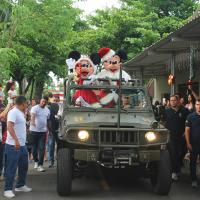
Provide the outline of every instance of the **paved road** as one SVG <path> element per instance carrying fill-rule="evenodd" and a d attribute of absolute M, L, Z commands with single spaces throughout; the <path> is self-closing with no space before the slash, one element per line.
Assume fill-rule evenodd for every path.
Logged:
<path fill-rule="evenodd" d="M 85 178 L 79 179 L 75 179 L 73 183 L 73 192 L 71 197 L 59 197 L 56 192 L 56 169 L 48 169 L 45 173 L 40 173 L 33 170 L 31 165 L 28 178 L 28 185 L 33 188 L 33 192 L 25 194 L 26 193 L 18 193 L 15 199 L 18 200 L 53 200 L 57 199 L 80 200 L 86 200 L 90 199 L 95 200 L 107 199 L 112 200 L 130 200 L 134 199 L 139 200 L 147 199 L 151 200 L 180 200 L 189 200 L 187 199 L 195 200 L 199 200 L 200 196 L 200 189 L 191 189 L 190 183 L 188 175 L 184 175 L 179 182 L 173 183 L 171 192 L 170 192 L 169 196 L 163 197 L 158 196 L 152 193 L 152 188 L 147 180 L 132 180 L 125 178 L 118 180 L 113 180 L 108 181 L 104 179 L 96 180 L 98 179 L 89 179 Z M 0 200 L 3 200 L 2 193 L 3 184 L 1 181 L 0 185 L 1 193 Z"/>

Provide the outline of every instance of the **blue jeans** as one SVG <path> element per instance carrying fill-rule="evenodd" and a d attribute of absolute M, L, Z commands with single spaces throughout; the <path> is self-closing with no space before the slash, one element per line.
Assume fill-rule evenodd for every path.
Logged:
<path fill-rule="evenodd" d="M 33 131 L 31 132 L 33 141 L 33 146 L 32 151 L 33 149 L 33 154 L 34 162 L 38 162 L 38 165 L 41 166 L 43 165 L 44 160 L 45 148 L 46 136 L 46 132 L 35 132 Z M 38 157 L 39 154 L 39 159 Z"/>
<path fill-rule="evenodd" d="M 21 146 L 19 150 L 17 150 L 16 151 L 15 146 L 6 144 L 5 147 L 5 155 L 6 159 L 5 166 L 5 191 L 14 189 L 13 188 L 14 181 L 15 179 L 17 167 L 18 169 L 18 178 L 17 182 L 16 187 L 17 188 L 24 186 L 26 182 L 27 173 L 28 169 L 28 154 L 26 146 Z"/>
<path fill-rule="evenodd" d="M 49 135 L 48 138 L 48 152 L 49 156 L 48 159 L 51 165 L 55 164 L 54 163 L 54 158 L 55 144 L 56 140 L 55 142 L 55 137 L 53 135 Z"/>
<path fill-rule="evenodd" d="M 1 143 L 0 144 L 0 176 L 1 176 L 3 171 L 4 165 L 4 153 L 5 145 Z"/>
<path fill-rule="evenodd" d="M 190 173 L 192 181 L 196 181 L 197 180 L 196 169 L 196 165 L 198 164 L 196 164 L 198 156 L 199 154 L 200 156 L 200 144 L 196 143 L 198 144 L 192 144 L 192 152 L 190 152 Z"/>

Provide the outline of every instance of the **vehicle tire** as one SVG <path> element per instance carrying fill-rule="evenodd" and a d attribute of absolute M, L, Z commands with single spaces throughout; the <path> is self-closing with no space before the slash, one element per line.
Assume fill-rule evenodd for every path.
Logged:
<path fill-rule="evenodd" d="M 162 150 L 160 156 L 160 160 L 157 164 L 155 171 L 154 175 L 151 177 L 151 181 L 153 188 L 153 189 L 156 194 L 163 195 L 168 195 L 169 192 L 171 188 L 171 181 L 172 183 L 171 176 L 171 161 L 170 156 L 168 150 Z"/>
<path fill-rule="evenodd" d="M 72 186 L 72 160 L 71 151 L 67 148 L 62 148 L 58 150 L 57 161 L 57 193 L 61 196 L 68 196 L 71 194 Z"/>

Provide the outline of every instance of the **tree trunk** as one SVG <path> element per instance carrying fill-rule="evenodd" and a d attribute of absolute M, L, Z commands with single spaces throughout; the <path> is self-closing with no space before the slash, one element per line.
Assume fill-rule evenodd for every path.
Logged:
<path fill-rule="evenodd" d="M 25 96 L 29 90 L 29 89 L 32 84 L 33 78 L 29 78 L 28 83 L 24 91 Z"/>
<path fill-rule="evenodd" d="M 20 80 L 17 80 L 17 81 L 19 85 L 19 95 L 22 95 L 23 91 L 22 92 L 23 88 L 23 83 L 22 82 L 24 81 Z"/>
<path fill-rule="evenodd" d="M 32 82 L 31 87 L 30 100 L 33 98 L 33 93 L 34 89 L 35 79 L 33 79 Z"/>
<path fill-rule="evenodd" d="M 35 80 L 35 86 L 34 93 L 34 97 L 36 100 L 40 100 L 42 97 L 42 95 L 44 87 L 44 82 L 45 84 L 44 80 Z"/>

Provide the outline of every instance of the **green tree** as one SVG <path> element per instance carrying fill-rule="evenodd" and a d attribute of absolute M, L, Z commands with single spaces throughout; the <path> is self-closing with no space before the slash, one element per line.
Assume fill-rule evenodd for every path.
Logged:
<path fill-rule="evenodd" d="M 176 1 L 168 0 L 121 0 L 121 8 L 113 8 L 96 11 L 95 15 L 91 15 L 87 17 L 86 24 L 81 29 L 77 29 L 73 36 L 73 39 L 71 43 L 71 47 L 74 47 L 84 53 L 88 53 L 94 51 L 103 46 L 107 46 L 116 49 L 123 48 L 129 53 L 129 57 L 132 57 L 140 52 L 145 48 L 172 32 L 184 24 L 187 18 L 192 15 L 198 4 L 196 0 L 180 0 Z"/>
<path fill-rule="evenodd" d="M 15 4 L 8 4 L 11 6 L 12 10 L 9 22 L 4 22 L 4 27 L 6 23 L 6 29 L 4 28 L 2 36 L 3 40 L 1 47 L 13 49 L 16 53 L 17 57 L 9 68 L 10 74 L 14 79 L 18 81 L 20 89 L 20 93 L 26 93 L 31 85 L 31 84 L 35 83 L 35 94 L 39 99 L 42 94 L 44 84 L 48 77 L 49 72 L 52 71 L 59 76 L 64 76 L 65 72 L 65 67 L 64 62 L 66 51 L 69 51 L 69 47 L 68 42 L 72 34 L 72 29 L 74 25 L 74 19 L 78 11 L 72 7 L 72 0 L 44 0 L 39 3 L 35 0 L 27 0 L 25 1 L 19 1 Z M 23 81 L 26 77 L 28 84 L 24 91 L 23 89 Z"/>

